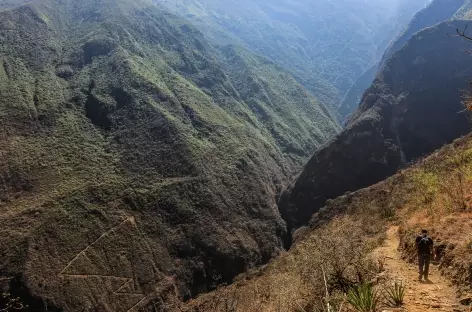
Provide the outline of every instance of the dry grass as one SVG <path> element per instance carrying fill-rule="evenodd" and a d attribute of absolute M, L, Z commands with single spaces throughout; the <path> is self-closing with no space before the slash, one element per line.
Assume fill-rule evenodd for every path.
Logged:
<path fill-rule="evenodd" d="M 324 226 L 313 231 L 308 237 L 297 244 L 291 251 L 280 256 L 265 268 L 252 272 L 240 277 L 238 281 L 229 286 L 220 288 L 216 291 L 202 296 L 180 308 L 181 311 L 318 311 L 326 311 L 328 304 L 334 311 L 344 300 L 344 295 L 352 285 L 371 280 L 379 273 L 378 265 L 366 255 L 378 244 L 383 228 L 379 227 L 375 234 L 370 232 L 372 229 L 345 215 Z"/>
<path fill-rule="evenodd" d="M 469 93 L 467 93 L 464 97 L 463 103 L 465 107 L 467 110 L 472 112 L 472 96 L 469 91 Z M 472 85 L 472 81 L 470 84 Z"/>
<path fill-rule="evenodd" d="M 179 311 L 281 311 L 315 312 L 327 311 L 328 302 L 332 310 L 345 301 L 345 294 L 350 286 L 375 279 L 382 268 L 382 262 L 375 263 L 369 256 L 370 252 L 384 240 L 386 226 L 391 223 L 402 224 L 402 243 L 405 247 L 404 254 L 406 258 L 412 247 L 411 243 L 420 228 L 428 227 L 436 242 L 438 253 L 442 253 L 440 261 L 442 270 L 458 287 L 462 293 L 466 293 L 472 279 L 471 273 L 465 274 L 472 262 L 472 159 L 472 136 L 468 136 L 447 146 L 415 165 L 376 185 L 328 202 L 327 206 L 314 216 L 311 222 L 311 228 L 298 232 L 295 246 L 288 252 L 275 259 L 267 266 L 241 276 L 232 284 L 200 297 L 178 308 Z M 342 311 L 350 311 L 349 305 L 345 303 Z"/>
<path fill-rule="evenodd" d="M 472 292 L 472 272 L 470 268 L 472 264 L 472 250 L 468 247 L 472 238 L 472 141 L 470 136 L 457 140 L 421 162 L 414 167 L 408 170 L 408 175 L 412 177 L 415 182 L 413 190 L 413 200 L 408 201 L 402 210 L 397 213 L 402 223 L 401 230 L 401 243 L 403 247 L 403 255 L 406 260 L 415 261 L 416 257 L 416 249 L 414 243 L 414 238 L 422 228 L 427 228 L 435 242 L 435 251 L 436 257 L 435 262 L 439 264 L 441 270 L 457 288 L 459 296 Z"/>

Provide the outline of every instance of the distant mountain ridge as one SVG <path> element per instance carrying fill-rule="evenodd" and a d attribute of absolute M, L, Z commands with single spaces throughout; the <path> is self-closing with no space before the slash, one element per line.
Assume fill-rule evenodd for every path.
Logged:
<path fill-rule="evenodd" d="M 361 0 L 335 1 L 322 0 L 318 1 L 297 0 L 288 2 L 280 0 L 273 1 L 261 0 L 252 1 L 214 0 L 153 0 L 157 3 L 163 4 L 178 14 L 185 17 L 203 31 L 206 37 L 212 42 L 225 45 L 229 42 L 235 42 L 275 62 L 292 73 L 297 80 L 313 93 L 318 100 L 329 107 L 335 114 L 345 94 L 359 76 L 380 58 L 386 43 L 393 39 L 407 22 L 408 14 L 412 15 L 426 4 L 428 0 L 365 1 Z"/>

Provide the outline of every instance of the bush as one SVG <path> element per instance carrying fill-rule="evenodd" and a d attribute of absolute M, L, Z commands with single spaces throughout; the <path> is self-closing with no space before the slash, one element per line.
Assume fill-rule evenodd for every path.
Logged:
<path fill-rule="evenodd" d="M 458 171 L 444 176 L 441 182 L 441 191 L 444 195 L 445 202 L 448 208 L 451 212 L 464 212 L 468 210 L 466 198 L 466 178 L 463 172 Z"/>
<path fill-rule="evenodd" d="M 4 311 L 6 312 L 15 310 L 16 311 L 20 311 L 25 309 L 29 307 L 28 306 L 23 304 L 19 298 L 12 297 L 9 293 L 2 293 L 4 294 L 0 294 L 0 311 Z"/>
<path fill-rule="evenodd" d="M 348 301 L 355 310 L 359 312 L 374 312 L 378 311 L 379 299 L 377 292 L 373 287 L 372 283 L 364 283 L 353 287 L 349 290 L 347 295 Z"/>
<path fill-rule="evenodd" d="M 406 287 L 403 283 L 404 282 L 395 282 L 394 284 L 390 285 L 385 288 L 385 302 L 387 306 L 392 307 L 398 307 L 403 306 Z"/>

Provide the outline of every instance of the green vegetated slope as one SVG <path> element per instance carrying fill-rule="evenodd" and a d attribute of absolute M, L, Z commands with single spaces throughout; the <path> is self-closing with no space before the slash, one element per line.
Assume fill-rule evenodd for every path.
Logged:
<path fill-rule="evenodd" d="M 349 91 L 344 99 L 339 111 L 340 116 L 347 116 L 354 112 L 358 106 L 363 94 L 373 82 L 377 73 L 382 70 L 389 58 L 397 51 L 403 47 L 414 34 L 423 29 L 451 19 L 462 19 L 461 12 L 467 12 L 468 0 L 434 0 L 425 8 L 417 13 L 395 40 L 389 45 L 383 54 L 381 62 L 374 67 L 367 71 L 360 77 Z"/>
<path fill-rule="evenodd" d="M 30 2 L 29 0 L 0 0 L 0 11 L 10 9 L 23 4 Z"/>
<path fill-rule="evenodd" d="M 155 2 L 164 4 L 175 12 L 186 17 L 201 29 L 210 40 L 217 43 L 238 42 L 256 52 L 269 58 L 287 69 L 320 100 L 328 105 L 335 112 L 343 97 L 354 81 L 380 57 L 382 52 L 378 49 L 386 40 L 387 44 L 396 34 L 395 29 L 406 22 L 398 19 L 398 11 L 404 4 L 410 8 L 420 9 L 428 0 L 412 1 L 361 1 L 355 0 L 333 1 L 328 0 L 314 1 L 299 0 L 293 1 L 244 0 L 240 1 L 228 0 L 154 0 Z"/>
<path fill-rule="evenodd" d="M 415 34 L 402 49 L 393 54 L 370 88 L 365 93 L 359 108 L 354 114 L 343 132 L 323 148 L 317 151 L 301 173 L 286 190 L 280 201 L 280 210 L 291 228 L 295 228 L 308 222 L 312 214 L 322 207 L 327 200 L 375 183 L 394 173 L 397 169 L 466 133 L 470 130 L 469 122 L 461 102 L 469 80 L 472 75 L 472 65 L 469 54 L 463 51 L 470 48 L 470 43 L 457 37 L 452 37 L 448 35 L 467 25 L 469 21 L 452 21 L 439 24 Z"/>
<path fill-rule="evenodd" d="M 289 75 L 272 63 L 241 49 L 230 47 L 219 50 L 212 48 L 195 29 L 147 1 L 106 0 L 64 1 L 41 0 L 0 13 L 0 278 L 2 289 L 22 296 L 32 311 L 45 310 L 44 300 L 50 312 L 55 307 L 70 311 L 126 311 L 155 299 L 164 300 L 169 292 L 185 299 L 231 279 L 246 268 L 265 262 L 280 250 L 285 236 L 285 226 L 277 211 L 276 197 L 285 181 L 318 146 L 339 130 L 338 126 L 323 106 Z"/>

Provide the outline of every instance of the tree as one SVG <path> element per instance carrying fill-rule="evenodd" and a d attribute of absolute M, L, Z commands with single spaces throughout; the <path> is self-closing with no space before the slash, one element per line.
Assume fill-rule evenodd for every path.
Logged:
<path fill-rule="evenodd" d="M 463 102 L 467 110 L 472 112 L 472 95 L 469 91 L 464 97 L 464 98 Z M 466 34 L 466 32 L 468 28 L 468 24 L 467 24 L 462 31 L 458 29 L 456 29 L 457 36 L 458 36 L 465 39 L 469 41 L 472 41 L 472 37 Z M 472 50 L 468 49 L 470 50 L 466 50 L 464 51 L 472 55 Z M 469 84 L 471 87 L 472 89 L 472 79 L 471 81 L 470 79 Z"/>

